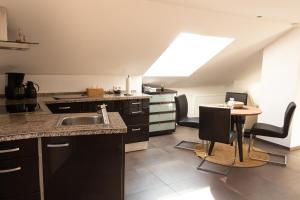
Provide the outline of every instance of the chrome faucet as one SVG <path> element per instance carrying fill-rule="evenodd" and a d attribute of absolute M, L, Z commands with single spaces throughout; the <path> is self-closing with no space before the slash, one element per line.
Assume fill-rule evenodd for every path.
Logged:
<path fill-rule="evenodd" d="M 103 105 L 97 105 L 97 114 L 102 115 L 104 123 L 104 124 L 108 124 L 110 123 L 109 120 L 106 108 L 108 106 L 105 104 L 101 104 Z"/>

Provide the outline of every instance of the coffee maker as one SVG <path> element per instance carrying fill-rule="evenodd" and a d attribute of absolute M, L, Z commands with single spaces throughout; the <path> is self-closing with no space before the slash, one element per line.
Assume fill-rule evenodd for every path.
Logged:
<path fill-rule="evenodd" d="M 6 73 L 6 80 L 5 93 L 5 97 L 8 99 L 20 99 L 24 98 L 25 92 L 25 87 L 23 83 L 25 74 L 23 73 Z"/>

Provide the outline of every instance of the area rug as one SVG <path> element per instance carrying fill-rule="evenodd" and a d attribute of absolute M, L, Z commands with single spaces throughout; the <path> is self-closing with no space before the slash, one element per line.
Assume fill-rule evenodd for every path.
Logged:
<path fill-rule="evenodd" d="M 234 146 L 233 146 L 226 144 L 219 143 L 215 143 L 212 154 L 211 156 L 206 156 L 206 160 L 213 163 L 222 165 L 227 166 L 231 166 L 234 160 Z M 239 161 L 239 154 L 237 149 L 237 154 L 235 162 L 234 167 L 248 168 L 253 167 L 257 167 L 262 166 L 266 164 L 266 162 L 253 160 L 249 159 L 248 154 L 248 144 L 243 144 L 243 155 L 244 161 L 242 162 Z M 265 152 L 256 152 L 252 151 L 251 153 L 251 157 L 259 159 L 270 160 L 269 155 Z M 206 154 L 202 144 L 198 144 L 200 145 L 196 145 L 196 149 L 195 151 L 196 155 L 202 158 L 204 158 Z M 255 148 L 254 147 L 255 150 L 262 151 L 261 149 Z"/>

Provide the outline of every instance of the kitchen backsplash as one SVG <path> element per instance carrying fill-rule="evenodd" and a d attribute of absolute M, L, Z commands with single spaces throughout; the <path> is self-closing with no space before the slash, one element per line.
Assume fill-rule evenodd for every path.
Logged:
<path fill-rule="evenodd" d="M 24 82 L 28 80 L 31 80 L 39 84 L 41 93 L 69 92 L 78 92 L 85 91 L 87 87 L 94 87 L 96 86 L 104 88 L 105 90 L 114 88 L 112 86 L 121 86 L 121 90 L 125 90 L 126 80 L 127 75 L 122 76 L 110 75 L 30 75 L 26 74 Z M 141 92 L 142 76 L 132 76 L 131 87 L 132 90 L 136 90 L 137 92 Z M 5 75 L 1 73 L 0 78 L 0 94 L 4 94 L 5 80 Z"/>

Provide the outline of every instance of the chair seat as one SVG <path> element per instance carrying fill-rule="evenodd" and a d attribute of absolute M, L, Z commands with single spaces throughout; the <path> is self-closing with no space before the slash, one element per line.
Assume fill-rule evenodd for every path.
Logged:
<path fill-rule="evenodd" d="M 199 128 L 199 117 L 185 117 L 181 119 L 180 118 L 180 122 L 179 120 L 178 123 L 179 125 L 193 128 Z"/>
<path fill-rule="evenodd" d="M 280 127 L 275 126 L 273 125 L 262 123 L 255 123 L 250 132 L 250 134 L 264 136 L 280 138 L 282 138 L 284 137 L 283 133 L 283 129 Z"/>

